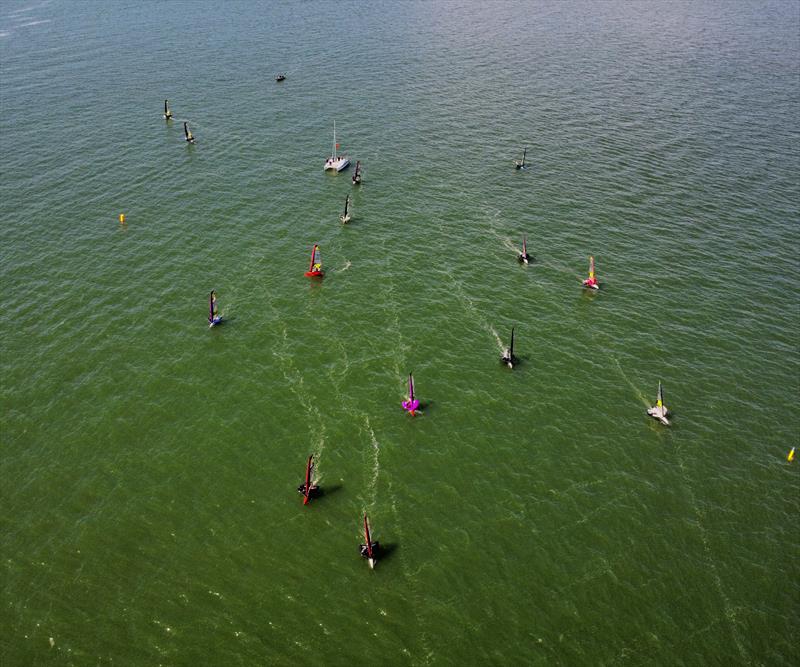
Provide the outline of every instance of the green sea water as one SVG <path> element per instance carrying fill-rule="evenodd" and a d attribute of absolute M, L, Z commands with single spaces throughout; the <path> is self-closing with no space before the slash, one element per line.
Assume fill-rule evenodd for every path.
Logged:
<path fill-rule="evenodd" d="M 0 459 L 0 661 L 1 665 L 516 665 L 797 665 L 800 613 L 800 461 L 785 461 L 791 447 L 800 446 L 797 264 L 800 212 L 800 5 L 796 2 L 84 2 L 9 0 L 0 6 L 0 279 L 3 294 Z M 351 185 L 351 172 L 324 173 L 335 121 L 341 150 L 363 165 L 363 185 Z M 385 552 L 372 572 L 358 553 L 364 512 Z M 310 453 L 324 494 L 305 508 L 297 491 Z M 675 420 L 668 429 L 645 416 L 661 380 Z M 411 370 L 424 409 L 413 419 L 400 408 Z M 304 277 L 312 245 L 319 242 L 326 276 L 316 283 Z M 210 330 L 205 320 L 209 290 L 216 289 L 225 323 Z M 520 365 L 511 372 L 498 361 L 513 326 Z M 582 291 L 590 254 L 596 259 L 600 291 Z M 525 267 L 515 261 L 524 234 L 534 261 Z M 349 193 L 354 220 L 344 227 L 337 219 Z M 198 142 L 183 141 L 182 122 L 187 121 Z M 529 168 L 513 169 L 525 147 Z M 160 117 L 167 97 L 175 120 Z"/>

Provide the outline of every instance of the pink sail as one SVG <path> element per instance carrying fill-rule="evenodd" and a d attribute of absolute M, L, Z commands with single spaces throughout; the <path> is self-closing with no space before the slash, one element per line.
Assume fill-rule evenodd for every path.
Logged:
<path fill-rule="evenodd" d="M 402 402 L 402 407 L 413 415 L 415 410 L 419 409 L 419 400 L 415 399 L 414 393 L 413 376 L 410 372 L 409 376 L 408 387 L 409 396 L 408 400 Z"/>

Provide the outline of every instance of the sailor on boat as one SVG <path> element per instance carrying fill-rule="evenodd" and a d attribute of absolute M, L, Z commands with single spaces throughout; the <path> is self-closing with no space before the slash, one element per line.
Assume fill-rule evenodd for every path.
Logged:
<path fill-rule="evenodd" d="M 518 361 L 514 354 L 514 329 L 512 326 L 511 336 L 511 340 L 510 347 L 505 349 L 501 358 L 501 363 L 506 364 L 509 368 L 513 369 L 514 364 Z"/>
<path fill-rule="evenodd" d="M 338 172 L 346 168 L 350 162 L 348 157 L 337 155 L 337 151 L 340 145 L 336 141 L 335 121 L 334 120 L 333 143 L 331 156 L 325 161 L 324 170 L 333 170 Z"/>
<path fill-rule="evenodd" d="M 419 400 L 415 398 L 413 377 L 413 373 L 409 373 L 408 386 L 408 400 L 404 400 L 401 404 L 404 410 L 406 410 L 411 416 L 415 416 L 416 412 L 419 408 L 420 404 Z"/>
<path fill-rule="evenodd" d="M 303 505 L 306 505 L 312 499 L 317 496 L 319 492 L 319 488 L 317 484 L 312 483 L 313 463 L 313 455 L 310 455 L 308 458 L 304 483 L 300 485 L 297 489 L 304 497 Z"/>
<path fill-rule="evenodd" d="M 659 381 L 658 387 L 657 404 L 646 411 L 648 415 L 658 420 L 665 425 L 669 427 L 670 423 L 668 419 L 669 412 L 663 402 L 663 392 L 661 382 Z"/>
<path fill-rule="evenodd" d="M 364 533 L 365 543 L 360 544 L 360 555 L 368 560 L 369 566 L 373 570 L 377 559 L 377 555 L 380 550 L 380 544 L 376 541 L 372 541 L 370 533 L 367 516 L 365 513 L 364 518 Z"/>
<path fill-rule="evenodd" d="M 309 266 L 308 270 L 303 274 L 307 277 L 311 277 L 320 278 L 324 275 L 322 269 L 321 256 L 318 245 L 315 244 L 312 249 Z"/>
<path fill-rule="evenodd" d="M 185 120 L 183 124 L 184 125 L 185 139 L 188 143 L 194 144 L 195 140 L 191 132 L 188 128 L 188 124 Z"/>
<path fill-rule="evenodd" d="M 171 120 L 172 118 L 172 113 L 169 108 L 168 105 L 168 100 L 165 99 L 164 106 L 164 111 L 163 118 L 166 120 Z"/>
<path fill-rule="evenodd" d="M 532 260 L 527 252 L 526 239 L 526 235 L 523 239 L 522 252 L 518 256 L 518 261 L 521 263 L 528 264 Z"/>
<path fill-rule="evenodd" d="M 599 284 L 595 276 L 595 272 L 594 259 L 591 255 L 590 260 L 589 277 L 582 282 L 583 286 L 592 289 L 599 290 Z"/>

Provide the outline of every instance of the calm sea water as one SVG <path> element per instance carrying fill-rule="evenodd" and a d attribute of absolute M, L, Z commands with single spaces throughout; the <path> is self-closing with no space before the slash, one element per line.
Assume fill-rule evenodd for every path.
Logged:
<path fill-rule="evenodd" d="M 469 665 L 797 665 L 800 462 L 786 463 L 789 448 L 800 445 L 797 260 L 800 189 L 800 6 L 795 2 L 341 2 L 11 2 L 0 6 L 0 277 L 3 287 L 0 492 L 1 560 L 0 664 L 9 665 Z M 364 164 L 363 185 L 322 171 L 335 120 L 341 149 Z M 357 554 L 364 511 L 386 553 L 373 572 Z M 325 495 L 306 508 L 295 490 L 311 452 Z M 660 379 L 675 422 L 669 430 L 645 417 Z M 410 370 L 425 409 L 413 419 L 399 407 Z M 320 243 L 326 277 L 316 284 L 303 277 L 312 243 Z M 521 364 L 512 373 L 497 360 L 514 325 Z M 216 288 L 225 324 L 210 331 L 205 323 L 207 294 Z M 600 292 L 582 291 L 590 254 L 596 258 Z M 525 233 L 535 262 L 524 268 L 514 258 Z M 347 194 L 352 195 L 353 222 L 345 228 L 337 222 Z M 192 147 L 181 138 L 184 119 L 198 140 Z M 161 119 L 163 99 L 170 98 L 175 121 Z M 529 169 L 512 168 L 526 146 Z"/>

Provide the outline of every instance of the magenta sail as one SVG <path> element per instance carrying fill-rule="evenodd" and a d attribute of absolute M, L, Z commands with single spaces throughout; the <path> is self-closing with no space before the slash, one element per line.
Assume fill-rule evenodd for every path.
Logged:
<path fill-rule="evenodd" d="M 415 399 L 414 392 L 413 376 L 410 372 L 409 376 L 408 385 L 409 396 L 408 400 L 402 402 L 402 407 L 407 411 L 413 415 L 419 407 L 419 400 Z"/>

